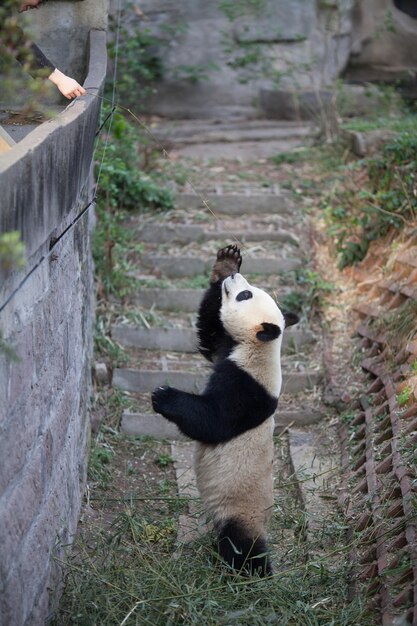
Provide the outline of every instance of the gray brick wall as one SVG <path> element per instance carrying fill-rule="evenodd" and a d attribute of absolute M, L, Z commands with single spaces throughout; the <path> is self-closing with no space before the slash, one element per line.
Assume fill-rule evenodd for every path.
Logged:
<path fill-rule="evenodd" d="M 54 254 L 40 264 L 0 314 L 0 330 L 19 358 L 18 362 L 10 362 L 0 353 L 0 626 L 42 625 L 59 595 L 61 575 L 59 561 L 76 530 L 85 483 L 90 426 L 89 413 L 94 295 L 91 237 L 94 218 L 90 209 L 56 245 Z M 9 154 L 0 158 L 0 232 L 16 229 L 21 231 L 28 254 L 26 269 L 0 281 L 0 307 L 29 272 L 48 252 L 52 238 L 60 235 L 92 198 L 91 162 L 100 100 L 88 97 L 75 103 L 57 119 L 44 125 L 29 135 Z M 92 36 L 93 43 L 88 80 L 94 88 L 103 83 L 105 67 L 105 33 L 96 31 Z M 29 170 L 32 174 L 28 183 L 22 174 Z M 64 172 L 68 182 L 63 187 L 60 183 Z"/>

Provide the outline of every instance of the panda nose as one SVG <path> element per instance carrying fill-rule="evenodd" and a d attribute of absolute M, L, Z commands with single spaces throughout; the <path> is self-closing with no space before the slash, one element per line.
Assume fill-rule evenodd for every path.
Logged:
<path fill-rule="evenodd" d="M 237 273 L 232 273 L 231 276 L 232 281 L 235 277 L 237 275 L 235 274 Z"/>

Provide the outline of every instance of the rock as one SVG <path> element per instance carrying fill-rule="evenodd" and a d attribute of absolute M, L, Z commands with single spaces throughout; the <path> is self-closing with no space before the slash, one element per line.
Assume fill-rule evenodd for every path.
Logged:
<path fill-rule="evenodd" d="M 95 381 L 100 385 L 105 385 L 109 384 L 110 377 L 109 372 L 105 363 L 100 362 L 96 362 L 93 369 L 94 377 Z"/>

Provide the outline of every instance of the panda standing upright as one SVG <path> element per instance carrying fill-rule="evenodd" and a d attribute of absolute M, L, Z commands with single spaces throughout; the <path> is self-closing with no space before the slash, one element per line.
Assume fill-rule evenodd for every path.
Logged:
<path fill-rule="evenodd" d="M 244 574 L 270 575 L 272 571 L 266 545 L 265 527 L 273 506 L 273 441 L 274 417 L 282 385 L 281 364 L 281 347 L 284 328 L 296 323 L 297 315 L 281 312 L 275 301 L 265 292 L 249 284 L 239 272 L 242 260 L 238 247 L 231 245 L 219 250 L 211 275 L 209 286 L 200 305 L 197 326 L 200 353 L 215 364 L 208 383 L 201 395 L 187 393 L 170 387 L 158 387 L 151 396 L 154 410 L 175 423 L 184 434 L 196 441 L 195 466 L 198 488 L 205 507 L 213 518 L 218 538 L 219 553 L 234 570 Z"/>

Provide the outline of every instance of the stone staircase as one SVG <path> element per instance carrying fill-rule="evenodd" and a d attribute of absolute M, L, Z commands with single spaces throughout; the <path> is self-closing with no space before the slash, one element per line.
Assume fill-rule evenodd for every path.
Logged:
<path fill-rule="evenodd" d="M 174 148 L 176 154 L 182 157 L 188 157 L 202 159 L 234 159 L 239 158 L 246 161 L 262 158 L 308 145 L 312 143 L 318 130 L 313 123 L 278 120 L 266 120 L 256 119 L 248 121 L 244 119 L 226 120 L 197 120 L 167 120 L 160 122 L 152 134 L 165 147 L 169 149 Z"/>
<path fill-rule="evenodd" d="M 156 386 L 170 384 L 189 391 L 202 391 L 210 370 L 207 363 L 197 353 L 195 328 L 196 312 L 204 289 L 186 289 L 176 286 L 181 279 L 197 279 L 208 284 L 208 276 L 218 248 L 238 238 L 241 243 L 243 258 L 242 272 L 261 286 L 267 281 L 268 288 L 279 295 L 290 291 L 293 272 L 307 262 L 299 242 L 306 228 L 303 216 L 298 214 L 287 194 L 249 195 L 237 194 L 215 194 L 215 200 L 208 194 L 202 194 L 203 199 L 222 217 L 215 217 L 217 230 L 207 231 L 197 224 L 200 206 L 190 194 L 179 194 L 177 198 L 178 212 L 183 213 L 183 223 L 170 225 L 169 230 L 181 240 L 172 238 L 167 243 L 167 232 L 158 215 L 146 218 L 145 223 L 138 225 L 133 217 L 130 225 L 145 248 L 136 276 L 146 285 L 161 277 L 169 281 L 169 288 L 142 288 L 135 298 L 135 303 L 156 313 L 159 318 L 159 327 L 147 328 L 118 323 L 112 326 L 112 338 L 133 355 L 131 361 L 138 363 L 136 367 L 116 368 L 113 373 L 113 384 L 124 390 L 139 396 L 146 411 L 134 414 L 124 413 L 122 421 L 122 430 L 126 429 L 132 434 L 151 434 L 158 437 L 167 435 L 167 421 L 152 412 L 149 395 Z M 310 423 L 322 417 L 314 397 L 311 402 L 312 408 L 305 409 L 304 395 L 314 396 L 322 377 L 321 369 L 316 365 L 312 366 L 305 354 L 306 348 L 315 343 L 315 337 L 305 321 L 286 332 L 283 347 L 284 383 L 277 418 L 278 425 Z M 235 215 L 240 237 L 231 234 L 226 238 L 227 229 L 222 223 Z M 270 230 L 258 230 L 255 225 L 259 219 L 265 220 Z M 204 238 L 195 236 L 197 227 L 204 231 Z M 285 218 L 287 230 L 280 229 L 283 214 Z M 251 240 L 253 231 L 258 236 L 256 241 Z M 301 404 L 296 400 L 300 393 L 303 397 Z M 177 433 L 173 426 L 169 432 Z"/>
<path fill-rule="evenodd" d="M 111 327 L 112 340 L 121 345 L 128 355 L 128 364 L 113 369 L 113 384 L 135 397 L 138 410 L 123 412 L 120 428 L 125 434 L 171 440 L 176 472 L 180 477 L 177 486 L 179 495 L 196 494 L 192 469 L 192 447 L 174 425 L 152 411 L 150 395 L 155 387 L 167 384 L 192 392 L 199 392 L 204 386 L 210 372 L 209 364 L 197 353 L 195 327 L 197 310 L 218 248 L 238 242 L 243 256 L 242 273 L 252 282 L 275 296 L 278 302 L 296 288 L 295 273 L 309 265 L 309 217 L 296 203 L 291 193 L 277 185 L 266 188 L 259 184 L 231 183 L 220 179 L 198 189 L 189 185 L 177 196 L 175 210 L 160 214 L 132 216 L 127 224 L 144 250 L 133 274 L 142 285 L 130 304 L 144 313 L 145 323 L 138 326 L 123 318 Z M 331 429 L 321 423 L 326 411 L 321 402 L 321 387 L 323 379 L 320 335 L 305 319 L 285 333 L 283 347 L 283 388 L 275 418 L 277 435 L 284 437 L 292 474 L 299 482 L 299 499 L 303 506 L 311 508 L 313 517 L 321 516 L 321 494 L 328 489 L 327 473 L 334 476 L 337 462 L 331 455 Z M 192 155 L 197 159 L 201 148 L 197 140 L 217 143 L 220 124 L 211 124 L 203 131 L 197 124 L 187 130 L 173 122 L 172 131 L 178 145 L 199 148 Z M 178 541 L 191 541 L 205 526 L 196 517 L 191 507 L 188 516 L 180 516 Z M 242 148 L 242 138 L 236 127 L 234 147 L 248 155 L 251 150 L 250 141 Z M 312 133 L 310 128 L 296 131 L 299 137 L 308 137 Z M 146 313 L 151 314 L 156 324 L 146 322 Z M 259 124 L 258 131 L 273 127 L 269 124 Z M 166 142 L 167 128 L 159 137 Z M 325 479 L 316 478 L 324 473 Z"/>

